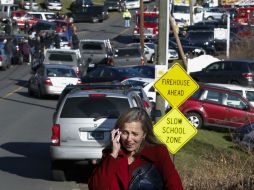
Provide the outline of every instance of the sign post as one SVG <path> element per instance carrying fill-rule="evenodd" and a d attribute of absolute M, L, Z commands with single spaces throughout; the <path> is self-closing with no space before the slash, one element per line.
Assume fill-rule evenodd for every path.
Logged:
<path fill-rule="evenodd" d="M 172 109 L 163 117 L 155 124 L 153 129 L 155 134 L 161 141 L 167 145 L 169 151 L 174 154 L 194 136 L 197 132 L 197 130 L 190 122 L 178 109 L 178 107 L 192 95 L 199 87 L 197 83 L 193 80 L 181 66 L 179 63 L 176 63 L 160 78 L 155 82 L 154 86 L 158 91 L 163 98 L 167 100 Z"/>

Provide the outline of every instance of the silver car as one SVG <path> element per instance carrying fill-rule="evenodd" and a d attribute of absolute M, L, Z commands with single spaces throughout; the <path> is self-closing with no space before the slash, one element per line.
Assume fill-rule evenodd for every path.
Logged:
<path fill-rule="evenodd" d="M 80 79 L 77 75 L 75 71 L 72 67 L 67 65 L 53 64 L 43 64 L 38 67 L 38 69 L 33 74 L 30 78 L 28 82 L 28 95 L 32 95 L 36 94 L 38 98 L 41 98 L 47 95 L 60 95 L 63 90 L 67 85 L 72 84 L 74 85 L 82 83 Z"/>
<path fill-rule="evenodd" d="M 107 89 L 101 87 L 80 85 L 76 87 L 68 86 L 59 99 L 53 119 L 52 133 L 50 151 L 52 162 L 52 174 L 53 180 L 60 181 L 64 181 L 66 178 L 66 173 L 70 167 L 71 163 L 80 163 L 86 161 L 91 161 L 95 162 L 102 157 L 102 151 L 110 142 L 110 133 L 118 117 L 128 109 L 132 107 L 140 107 L 144 108 L 143 102 L 142 100 L 136 91 L 125 89 L 119 89 L 116 87 Z"/>

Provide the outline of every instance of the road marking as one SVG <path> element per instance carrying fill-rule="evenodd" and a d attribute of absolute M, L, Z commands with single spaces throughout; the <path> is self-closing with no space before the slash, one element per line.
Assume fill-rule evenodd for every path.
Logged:
<path fill-rule="evenodd" d="M 24 88 L 23 87 L 19 87 L 16 89 L 11 92 L 10 92 L 6 95 L 2 97 L 0 97 L 2 100 L 10 96 L 20 90 Z"/>

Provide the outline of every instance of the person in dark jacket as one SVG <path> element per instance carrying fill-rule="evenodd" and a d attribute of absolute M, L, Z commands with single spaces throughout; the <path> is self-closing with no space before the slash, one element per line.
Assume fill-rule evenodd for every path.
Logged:
<path fill-rule="evenodd" d="M 71 39 L 72 43 L 72 49 L 79 49 L 79 39 L 77 35 L 77 30 L 74 26 L 72 37 Z"/>
<path fill-rule="evenodd" d="M 97 166 L 90 177 L 88 185 L 90 190 L 99 190 L 103 189 L 112 190 L 181 190 L 183 189 L 181 180 L 172 162 L 168 151 L 165 145 L 160 142 L 155 136 L 153 132 L 153 125 L 147 113 L 144 109 L 135 107 L 130 109 L 125 113 L 121 115 L 116 123 L 114 128 L 111 133 L 111 145 L 103 150 L 103 155 L 101 161 Z"/>
<path fill-rule="evenodd" d="M 54 38 L 54 44 L 56 49 L 60 49 L 60 44 L 61 40 L 59 34 L 57 33 L 55 33 Z"/>

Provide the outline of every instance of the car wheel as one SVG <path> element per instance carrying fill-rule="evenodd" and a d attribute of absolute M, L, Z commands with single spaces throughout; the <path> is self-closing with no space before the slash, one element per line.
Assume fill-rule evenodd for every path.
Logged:
<path fill-rule="evenodd" d="M 18 59 L 18 64 L 21 65 L 23 64 L 24 60 L 23 56 L 21 55 Z"/>
<path fill-rule="evenodd" d="M 28 88 L 28 94 L 29 96 L 33 96 L 34 95 L 30 85 L 30 83 L 29 81 Z"/>
<path fill-rule="evenodd" d="M 154 61 L 155 57 L 155 55 L 153 54 L 150 59 L 150 62 L 153 63 L 154 63 L 155 59 Z"/>
<path fill-rule="evenodd" d="M 38 86 L 38 89 L 37 96 L 40 100 L 41 99 L 44 97 L 44 93 L 43 95 L 42 90 L 40 86 Z"/>
<path fill-rule="evenodd" d="M 187 112 L 187 117 L 189 121 L 193 124 L 193 126 L 197 128 L 201 128 L 203 125 L 203 121 L 201 116 L 200 115 L 200 114 L 193 112 L 189 112 L 188 114 Z"/>
<path fill-rule="evenodd" d="M 55 181 L 66 181 L 66 173 L 62 167 L 61 169 L 61 165 L 54 162 L 53 161 L 51 168 L 52 179 Z"/>

